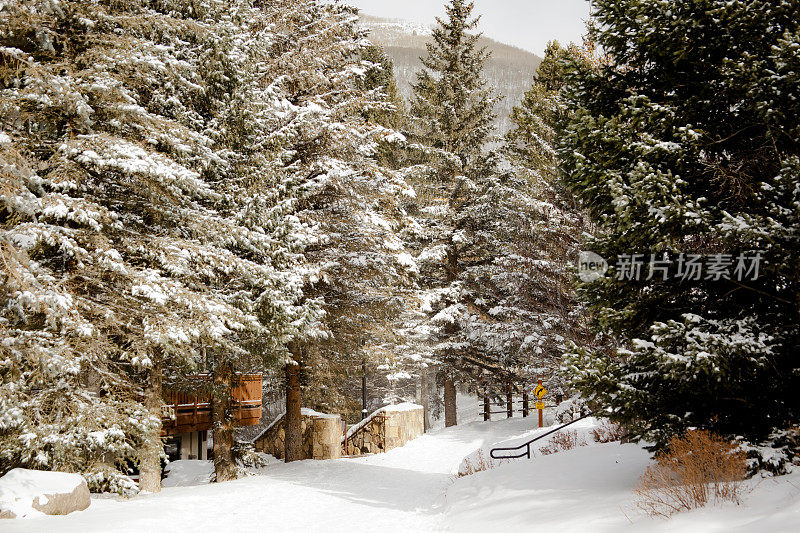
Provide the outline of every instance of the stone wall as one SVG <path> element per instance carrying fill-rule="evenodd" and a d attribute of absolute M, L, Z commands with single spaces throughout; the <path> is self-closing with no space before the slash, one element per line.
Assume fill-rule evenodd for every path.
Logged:
<path fill-rule="evenodd" d="M 358 455 L 375 453 L 379 453 L 385 451 L 385 414 L 381 411 L 370 416 L 364 425 L 355 429 L 348 437 L 343 446 L 343 451 L 344 455 Z"/>
<path fill-rule="evenodd" d="M 397 447 L 403 446 L 408 442 L 423 435 L 424 431 L 423 410 L 422 406 L 417 406 L 419 409 L 391 410 L 386 411 L 385 427 L 386 449 L 387 450 Z"/>
<path fill-rule="evenodd" d="M 304 407 L 301 411 L 302 450 L 302 459 L 333 459 L 341 456 L 342 425 L 340 416 L 320 413 Z M 276 421 L 265 429 L 253 442 L 256 451 L 267 453 L 280 459 L 284 458 L 285 446 L 285 435 L 283 414 Z"/>
<path fill-rule="evenodd" d="M 311 433 L 313 441 L 311 453 L 311 458 L 316 459 L 333 459 L 341 457 L 341 440 L 343 436 L 341 417 L 337 415 L 336 416 L 320 417 L 313 418 L 313 429 Z"/>
<path fill-rule="evenodd" d="M 344 455 L 360 455 L 370 453 L 381 453 L 397 447 L 403 446 L 408 442 L 424 434 L 423 407 L 415 404 L 405 403 L 379 409 L 364 421 L 348 431 L 348 438 L 342 445 Z"/>

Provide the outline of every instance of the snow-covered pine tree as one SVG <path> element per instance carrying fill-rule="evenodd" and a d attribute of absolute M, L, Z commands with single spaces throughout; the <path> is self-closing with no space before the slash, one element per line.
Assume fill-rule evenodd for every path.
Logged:
<path fill-rule="evenodd" d="M 365 68 L 364 74 L 359 83 L 359 89 L 366 91 L 374 91 L 378 90 L 384 93 L 385 103 L 379 107 L 365 110 L 365 117 L 374 123 L 398 131 L 405 128 L 407 121 L 407 106 L 400 93 L 394 73 L 394 62 L 380 46 L 373 44 L 368 46 L 361 51 L 361 58 Z"/>
<path fill-rule="evenodd" d="M 573 266 L 578 254 L 582 234 L 586 232 L 586 218 L 577 208 L 575 199 L 564 187 L 560 178 L 555 146 L 566 116 L 566 110 L 559 93 L 564 83 L 565 59 L 572 58 L 585 62 L 589 56 L 585 50 L 573 45 L 565 49 L 553 40 L 548 46 L 531 88 L 511 113 L 512 129 L 504 136 L 503 153 L 514 173 L 520 177 L 519 189 L 525 196 L 518 206 L 518 229 L 507 237 L 520 245 L 512 272 L 517 274 L 517 284 L 510 293 L 517 295 L 517 306 L 526 311 L 528 344 L 533 348 L 528 358 L 518 365 L 517 373 L 533 381 L 544 377 L 553 393 L 563 388 L 563 381 L 557 370 L 565 349 L 573 343 L 585 346 L 595 341 L 587 326 L 586 314 L 575 290 Z"/>
<path fill-rule="evenodd" d="M 397 313 L 402 304 L 394 292 L 413 273 L 401 240 L 395 235 L 402 213 L 397 207 L 398 198 L 413 192 L 396 173 L 378 164 L 378 148 L 401 137 L 375 121 L 395 110 L 386 85 L 370 78 L 377 75 L 375 57 L 368 55 L 372 46 L 357 26 L 357 17 L 353 8 L 314 1 L 286 1 L 272 3 L 269 8 L 271 29 L 278 36 L 264 67 L 264 79 L 284 103 L 267 140 L 280 150 L 274 166 L 284 177 L 282 185 L 287 195 L 301 199 L 294 204 L 293 215 L 306 226 L 309 240 L 304 252 L 307 262 L 316 270 L 313 279 L 303 287 L 306 299 L 320 302 L 325 312 L 324 325 L 315 338 L 299 339 L 292 357 L 287 360 L 287 376 L 293 393 L 303 380 L 305 405 L 338 412 L 346 402 L 343 377 L 360 371 L 363 352 L 377 352 L 391 335 L 386 322 Z M 295 437 L 299 429 L 300 395 L 294 394 L 287 396 L 287 431 Z M 287 458 L 296 457 L 296 450 L 287 445 Z"/>
<path fill-rule="evenodd" d="M 300 227 L 285 216 L 286 208 L 269 193 L 246 193 L 237 166 L 254 161 L 232 137 L 230 96 L 225 96 L 237 48 L 231 42 L 249 35 L 248 12 L 235 21 L 228 13 L 251 8 L 248 2 L 62 2 L 42 0 L 6 3 L 2 6 L 0 100 L 3 120 L 0 141 L 3 197 L 0 236 L 4 266 L 2 276 L 0 434 L 3 471 L 17 466 L 83 472 L 94 490 L 133 491 L 126 465 L 137 462 L 142 472 L 142 489 L 159 489 L 161 379 L 201 368 L 205 351 L 255 355 L 276 351 L 319 315 L 314 306 L 297 305 L 304 281 L 300 255 L 293 252 Z M 281 104 L 264 91 L 260 104 Z"/>
<path fill-rule="evenodd" d="M 519 105 L 512 108 L 511 119 L 514 127 L 504 136 L 504 153 L 512 163 L 531 171 L 536 175 L 552 184 L 557 183 L 558 173 L 558 163 L 555 150 L 555 143 L 558 136 L 559 122 L 564 119 L 565 107 L 558 94 L 563 84 L 563 61 L 571 56 L 577 58 L 581 56 L 577 47 L 564 48 L 556 41 L 550 41 L 547 46 L 543 60 L 537 70 L 536 77 L 530 89 L 525 92 Z"/>
<path fill-rule="evenodd" d="M 482 76 L 483 66 L 488 56 L 487 50 L 477 47 L 478 36 L 468 32 L 477 28 L 479 19 L 471 17 L 475 4 L 461 0 L 451 0 L 445 7 L 447 19 L 438 18 L 425 57 L 421 58 L 423 68 L 417 75 L 411 107 L 411 130 L 423 156 L 419 165 L 410 167 L 407 174 L 416 191 L 415 200 L 406 207 L 418 220 L 413 237 L 421 274 L 420 281 L 423 292 L 423 311 L 433 317 L 433 326 L 426 323 L 423 327 L 428 341 L 436 346 L 431 353 L 440 363 L 437 380 L 444 389 L 445 419 L 448 426 L 457 424 L 455 382 L 460 371 L 463 352 L 470 348 L 469 342 L 455 336 L 459 328 L 456 317 L 471 315 L 461 301 L 462 284 L 459 279 L 465 268 L 461 256 L 471 247 L 465 241 L 471 201 L 479 187 L 475 182 L 491 164 L 483 150 L 492 133 L 493 108 L 496 98 Z"/>
<path fill-rule="evenodd" d="M 411 105 L 411 116 L 415 137 L 428 146 L 441 151 L 437 162 L 441 167 L 442 180 L 452 180 L 454 176 L 471 174 L 484 168 L 486 156 L 483 149 L 493 133 L 494 106 L 498 99 L 482 75 L 485 62 L 490 55 L 485 49 L 477 47 L 480 34 L 468 33 L 478 27 L 479 18 L 471 18 L 475 3 L 462 0 L 451 0 L 446 6 L 446 20 L 437 17 L 437 26 L 433 29 L 432 40 L 427 45 L 427 56 L 420 58 L 424 68 L 417 73 L 417 80 L 412 85 L 414 93 Z"/>
<path fill-rule="evenodd" d="M 333 409 L 344 414 L 350 422 L 357 422 L 362 417 L 362 376 L 366 375 L 366 411 L 370 412 L 384 404 L 416 399 L 419 359 L 410 356 L 404 345 L 406 341 L 403 328 L 406 324 L 406 314 L 415 307 L 409 300 L 412 287 L 409 283 L 415 275 L 414 267 L 404 255 L 408 275 L 397 279 L 383 290 L 394 298 L 389 312 L 379 316 L 362 314 L 363 326 L 359 329 L 366 334 L 361 337 L 362 345 L 351 344 L 352 351 L 345 365 L 341 353 L 327 365 L 326 382 L 318 391 L 310 390 L 309 401 L 321 409 Z M 386 94 L 361 113 L 370 122 L 395 131 L 378 142 L 374 154 L 369 157 L 386 171 L 403 169 L 406 158 L 406 138 L 399 132 L 407 126 L 407 106 L 398 92 L 392 61 L 380 47 L 372 45 L 362 50 L 361 57 L 366 72 L 358 82 L 359 90 Z M 400 235 L 408 224 L 413 222 L 401 208 L 396 198 L 381 200 L 382 205 L 391 209 L 382 210 L 391 222 L 391 231 Z M 386 240 L 394 243 L 392 249 L 403 243 L 392 236 Z M 412 195 L 414 191 L 406 187 L 401 197 Z M 401 247 L 394 252 L 403 252 Z"/>
<path fill-rule="evenodd" d="M 627 424 L 634 436 L 663 446 L 671 436 L 693 426 L 759 441 L 797 421 L 799 412 L 797 349 L 798 342 L 800 150 L 797 116 L 800 112 L 800 21 L 797 1 L 693 1 L 651 2 L 596 0 L 595 5 L 596 30 L 593 37 L 609 59 L 596 70 L 576 65 L 565 94 L 572 114 L 560 153 L 570 186 L 600 226 L 598 237 L 587 246 L 613 262 L 619 254 L 666 252 L 673 278 L 664 280 L 662 270 L 649 277 L 646 254 L 640 282 L 629 280 L 620 265 L 610 275 L 582 287 L 601 329 L 616 335 L 625 345 L 617 353 L 578 351 L 566 361 L 576 385 L 599 406 L 613 408 L 613 417 Z M 698 279 L 674 279 L 691 258 L 688 254 L 719 256 L 716 270 L 704 270 Z M 753 268 L 757 254 L 761 255 L 759 275 L 737 276 L 737 267 Z"/>
<path fill-rule="evenodd" d="M 422 308 L 428 316 L 417 330 L 427 340 L 431 356 L 439 363 L 439 382 L 444 385 L 445 425 L 456 424 L 454 380 L 459 379 L 477 385 L 504 389 L 510 384 L 518 384 L 527 372 L 542 372 L 542 361 L 553 356 L 552 341 L 563 342 L 564 338 L 544 331 L 561 328 L 559 313 L 570 308 L 562 305 L 557 313 L 554 300 L 540 301 L 543 292 L 564 290 L 565 264 L 548 261 L 567 252 L 555 246 L 545 250 L 539 238 L 543 228 L 560 235 L 562 247 L 569 247 L 569 237 L 548 221 L 565 214 L 551 204 L 537 201 L 532 183 L 525 174 L 498 170 L 494 155 L 484 150 L 491 131 L 493 95 L 480 76 L 486 53 L 475 48 L 476 37 L 466 32 L 477 27 L 477 19 L 471 19 L 473 4 L 455 0 L 447 6 L 448 21 L 440 20 L 422 64 L 427 68 L 419 74 L 412 108 L 417 148 L 428 156 L 405 171 L 416 190 L 416 199 L 408 202 L 407 209 L 416 219 L 416 228 L 409 230 L 411 245 L 415 247 L 420 273 Z M 545 281 L 556 284 L 545 287 Z"/>
<path fill-rule="evenodd" d="M 257 2 L 242 1 L 232 4 L 218 4 L 211 20 L 215 25 L 215 35 L 201 59 L 201 68 L 206 84 L 207 106 L 212 112 L 205 129 L 216 142 L 215 147 L 224 152 L 225 165 L 217 167 L 209 176 L 232 200 L 224 206 L 239 224 L 249 229 L 266 233 L 273 246 L 263 256 L 251 247 L 237 251 L 245 257 L 269 265 L 276 270 L 273 279 L 277 292 L 249 295 L 256 298 L 250 305 L 262 322 L 269 325 L 270 334 L 265 336 L 251 335 L 235 346 L 206 342 L 203 349 L 205 369 L 212 377 L 212 404 L 216 481 L 223 481 L 237 477 L 233 454 L 234 440 L 232 402 L 233 375 L 237 372 L 261 371 L 266 363 L 283 360 L 289 355 L 289 345 L 307 337 L 318 337 L 325 330 L 321 320 L 324 313 L 319 302 L 306 296 L 301 288 L 316 275 L 316 269 L 308 267 L 302 255 L 306 245 L 316 239 L 309 230 L 294 214 L 302 195 L 301 191 L 285 187 L 287 177 L 281 168 L 285 154 L 285 143 L 276 143 L 275 131 L 280 129 L 285 119 L 285 99 L 269 69 L 282 55 L 276 44 L 294 37 L 275 21 L 289 12 L 287 4 L 275 3 L 265 6 Z M 234 298 L 246 298 L 250 283 L 238 272 L 231 272 L 231 277 L 223 283 Z"/>

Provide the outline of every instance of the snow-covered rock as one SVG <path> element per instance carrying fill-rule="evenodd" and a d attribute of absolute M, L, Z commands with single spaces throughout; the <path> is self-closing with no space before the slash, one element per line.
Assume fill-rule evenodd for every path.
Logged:
<path fill-rule="evenodd" d="M 85 480 L 80 474 L 46 471 L 41 471 L 16 468 L 0 478 L 0 518 L 18 518 L 31 517 L 44 514 L 51 515 L 63 515 L 88 508 L 90 504 L 90 494 Z"/>

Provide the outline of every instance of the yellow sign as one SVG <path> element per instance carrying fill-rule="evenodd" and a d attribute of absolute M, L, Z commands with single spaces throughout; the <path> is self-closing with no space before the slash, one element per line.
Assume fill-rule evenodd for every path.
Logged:
<path fill-rule="evenodd" d="M 540 399 L 544 397 L 547 391 L 542 385 L 537 385 L 533 390 L 534 395 Z"/>
<path fill-rule="evenodd" d="M 545 402 L 540 401 L 536 401 L 538 402 L 535 402 L 535 409 L 544 409 L 545 407 Z"/>

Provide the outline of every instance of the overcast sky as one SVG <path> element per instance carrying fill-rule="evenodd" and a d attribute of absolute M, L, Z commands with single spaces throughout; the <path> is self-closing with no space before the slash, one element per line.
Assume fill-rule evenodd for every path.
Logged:
<path fill-rule="evenodd" d="M 580 43 L 589 10 L 589 0 L 474 0 L 475 4 L 474 13 L 482 15 L 480 29 L 487 37 L 531 51 L 542 56 L 546 43 L 555 38 L 563 43 L 573 41 Z M 381 17 L 405 19 L 424 24 L 433 24 L 435 16 L 444 14 L 444 0 L 345 0 L 345 2 L 361 9 L 364 13 Z"/>

